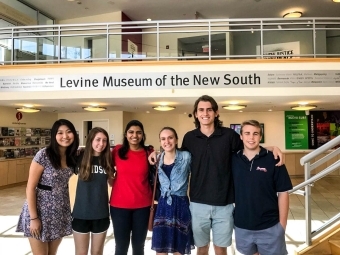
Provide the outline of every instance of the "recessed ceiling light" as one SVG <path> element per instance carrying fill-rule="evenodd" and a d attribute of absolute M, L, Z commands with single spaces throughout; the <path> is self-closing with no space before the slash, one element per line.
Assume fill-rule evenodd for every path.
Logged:
<path fill-rule="evenodd" d="M 39 109 L 31 107 L 19 107 L 21 108 L 16 108 L 17 111 L 27 113 L 35 113 L 41 111 L 41 109 Z"/>
<path fill-rule="evenodd" d="M 293 12 L 289 12 L 283 15 L 283 18 L 300 18 L 302 16 L 302 12 L 298 11 L 291 11 Z"/>
<path fill-rule="evenodd" d="M 147 21 L 152 21 L 152 19 L 151 18 L 147 18 Z"/>
<path fill-rule="evenodd" d="M 304 111 L 313 109 L 317 107 L 316 105 L 303 104 L 301 105 L 302 104 L 295 106 L 291 107 L 291 109 L 296 110 L 300 110 Z"/>
<path fill-rule="evenodd" d="M 240 110 L 245 108 L 247 106 L 245 105 L 231 104 L 227 106 L 222 106 L 223 109 L 230 110 Z"/>
<path fill-rule="evenodd" d="M 97 106 L 86 106 L 88 107 L 83 107 L 84 110 L 93 112 L 97 112 L 106 110 L 106 109 L 105 107 Z"/>
<path fill-rule="evenodd" d="M 340 1 L 340 0 L 333 0 L 333 2 L 339 3 Z"/>
<path fill-rule="evenodd" d="M 176 109 L 174 108 L 176 107 L 165 105 L 161 105 L 153 107 L 154 110 L 163 111 L 168 111 Z"/>

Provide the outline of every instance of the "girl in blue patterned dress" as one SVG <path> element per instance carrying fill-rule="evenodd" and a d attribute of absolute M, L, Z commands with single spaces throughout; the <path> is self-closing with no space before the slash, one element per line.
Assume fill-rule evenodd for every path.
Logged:
<path fill-rule="evenodd" d="M 159 253 L 190 254 L 192 249 L 194 249 L 193 241 L 193 237 L 191 225 L 191 216 L 189 208 L 189 200 L 187 195 L 188 181 L 190 170 L 191 156 L 189 152 L 177 150 L 178 137 L 176 131 L 170 127 L 164 127 L 159 134 L 161 146 L 164 150 L 160 156 L 158 171 L 161 192 L 155 216 L 152 239 L 152 249 Z"/>
<path fill-rule="evenodd" d="M 61 119 L 55 122 L 51 130 L 51 142 L 49 146 L 40 150 L 35 156 L 30 167 L 26 191 L 27 199 L 23 207 L 16 230 L 18 232 L 24 232 L 24 236 L 28 237 L 31 248 L 33 254 L 42 254 L 55 255 L 63 237 L 72 234 L 71 220 L 72 222 L 68 186 L 69 179 L 73 174 L 76 163 L 76 155 L 79 144 L 79 139 L 74 126 L 69 120 Z"/>

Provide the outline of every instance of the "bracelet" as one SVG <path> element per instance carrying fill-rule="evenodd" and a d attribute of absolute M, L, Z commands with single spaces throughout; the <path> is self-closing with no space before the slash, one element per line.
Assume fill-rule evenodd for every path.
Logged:
<path fill-rule="evenodd" d="M 34 220 L 39 219 L 39 217 L 34 218 L 30 219 L 31 221 Z"/>

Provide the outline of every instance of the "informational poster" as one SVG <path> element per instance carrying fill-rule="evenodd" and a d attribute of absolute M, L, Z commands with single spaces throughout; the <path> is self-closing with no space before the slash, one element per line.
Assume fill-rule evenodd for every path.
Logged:
<path fill-rule="evenodd" d="M 298 57 L 293 57 L 293 55 L 299 55 L 300 53 L 300 43 L 301 42 L 298 41 L 294 42 L 281 43 L 273 44 L 269 44 L 263 45 L 263 54 L 265 59 L 283 59 L 300 58 Z M 260 45 L 256 45 L 256 54 L 260 56 Z"/>
<path fill-rule="evenodd" d="M 340 135 L 340 111 L 310 111 L 309 120 L 310 145 L 309 148 L 311 149 L 315 149 L 323 145 L 332 139 Z"/>
<path fill-rule="evenodd" d="M 308 141 L 309 136 L 308 127 L 308 119 L 305 111 L 286 111 L 285 114 L 285 139 L 286 149 L 309 149 L 309 145 Z"/>

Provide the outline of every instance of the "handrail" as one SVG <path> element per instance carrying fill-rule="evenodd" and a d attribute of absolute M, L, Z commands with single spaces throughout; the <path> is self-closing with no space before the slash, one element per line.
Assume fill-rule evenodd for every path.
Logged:
<path fill-rule="evenodd" d="M 334 224 L 339 221 L 340 221 L 340 213 L 338 213 L 338 214 L 334 216 L 330 219 L 324 224 L 319 228 L 317 230 L 313 231 L 311 235 L 313 236 L 311 237 L 313 237 L 317 235 L 321 232 Z"/>
<path fill-rule="evenodd" d="M 26 50 L 23 42 L 27 41 L 31 44 L 36 44 L 36 59 L 28 61 L 24 59 L 18 59 L 13 52 L 2 56 L 0 63 L 7 64 L 14 64 L 31 62 L 40 63 L 59 63 L 65 61 L 81 62 L 90 60 L 98 61 L 94 58 L 84 58 L 82 52 L 79 58 L 75 58 L 71 55 L 61 54 L 75 48 L 82 50 L 96 50 L 84 42 L 83 37 L 91 39 L 99 35 L 106 39 L 106 45 L 100 55 L 93 56 L 107 62 L 113 59 L 117 61 L 126 60 L 141 60 L 190 59 L 198 58 L 212 60 L 219 58 L 229 59 L 233 58 L 260 59 L 267 58 L 268 51 L 265 46 L 275 42 L 270 41 L 269 33 L 294 33 L 305 32 L 313 36 L 304 37 L 309 38 L 300 43 L 310 46 L 308 52 L 293 52 L 287 57 L 309 57 L 313 58 L 322 57 L 340 57 L 340 52 L 337 48 L 317 50 L 317 36 L 327 39 L 325 34 L 326 30 L 337 34 L 340 30 L 340 18 L 293 18 L 289 20 L 282 18 L 227 19 L 177 20 L 143 21 L 73 24 L 62 24 L 23 26 L 0 28 L 0 41 L 4 41 L 7 46 L 6 51 L 13 51 L 13 49 Z M 166 48 L 161 42 L 167 40 L 167 36 L 173 35 L 179 39 L 201 37 L 199 42 L 205 42 L 209 47 L 209 52 L 204 52 L 195 46 L 193 51 L 188 44 L 184 50 L 172 45 Z M 257 39 L 251 42 L 255 47 L 239 48 L 229 44 L 228 38 L 233 34 L 252 37 L 251 33 L 257 33 Z M 138 45 L 138 51 L 141 55 L 136 54 L 132 57 L 127 54 L 121 54 L 123 46 L 127 39 L 118 39 L 124 36 L 128 37 L 130 35 L 139 35 L 142 39 L 133 43 Z M 212 39 L 219 34 L 225 34 L 226 51 L 220 50 L 225 47 L 215 47 L 214 43 L 218 39 Z M 256 46 L 260 46 L 259 53 L 255 51 Z M 43 52 L 45 43 L 48 47 Z M 122 40 L 120 44 L 115 40 Z M 192 44 L 198 43 L 195 40 Z"/>
<path fill-rule="evenodd" d="M 289 190 L 289 193 L 293 193 L 298 190 L 317 181 L 334 171 L 340 168 L 340 160 L 334 163 L 330 166 L 325 169 L 312 177 L 306 181 L 303 182 L 295 186 L 293 189 Z"/>
<path fill-rule="evenodd" d="M 306 155 L 300 159 L 300 164 L 303 165 L 308 162 L 312 160 L 312 159 L 329 150 L 333 148 L 339 144 L 340 144 L 340 135 L 337 136 L 337 137 L 331 140 L 322 146 L 318 148 L 310 153 Z"/>
<path fill-rule="evenodd" d="M 322 225 L 318 230 L 312 231 L 311 226 L 312 217 L 311 216 L 311 187 L 314 182 L 326 176 L 332 172 L 340 168 L 340 160 L 338 160 L 320 172 L 313 176 L 311 176 L 311 171 L 324 163 L 328 160 L 340 154 L 340 148 L 338 148 L 322 158 L 312 164 L 311 165 L 311 161 L 323 153 L 332 149 L 340 144 L 340 135 L 335 138 L 300 159 L 300 163 L 304 166 L 305 174 L 305 181 L 299 184 L 289 191 L 290 194 L 294 193 L 305 196 L 305 206 L 306 236 L 305 243 L 310 246 L 312 242 L 312 238 L 336 222 L 340 220 L 340 213 L 335 216 Z M 300 189 L 305 188 L 304 192 Z"/>

